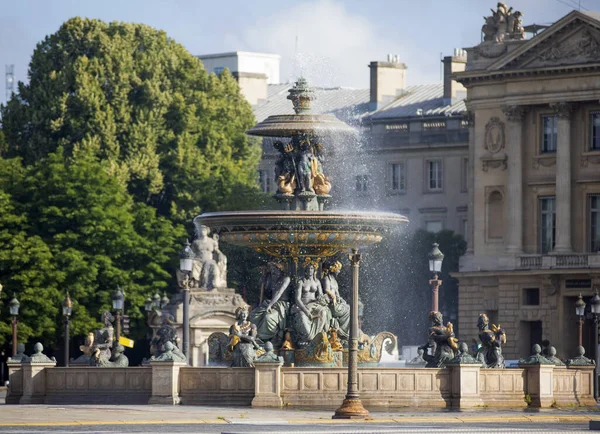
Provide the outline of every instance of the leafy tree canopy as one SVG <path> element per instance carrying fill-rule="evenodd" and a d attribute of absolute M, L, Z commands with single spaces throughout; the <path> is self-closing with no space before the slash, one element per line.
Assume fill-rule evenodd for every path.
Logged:
<path fill-rule="evenodd" d="M 29 69 L 29 84 L 19 83 L 18 92 L 1 111 L 5 142 L 0 137 L 0 153 L 8 158 L 21 157 L 25 165 L 31 165 L 60 149 L 69 157 L 81 150 L 88 150 L 106 163 L 103 167 L 111 176 L 124 184 L 137 201 L 152 205 L 161 214 L 179 222 L 188 221 L 200 212 L 234 208 L 239 205 L 239 199 L 256 196 L 255 177 L 260 151 L 256 142 L 250 142 L 244 132 L 255 123 L 251 108 L 242 95 L 234 78 L 226 71 L 218 76 L 207 74 L 199 60 L 162 32 L 141 24 L 107 23 L 97 20 L 73 18 L 39 44 L 33 54 Z"/>
<path fill-rule="evenodd" d="M 182 226 L 174 226 L 168 219 L 158 216 L 152 207 L 134 201 L 122 183 L 107 173 L 105 166 L 109 162 L 99 162 L 91 150 L 79 150 L 74 157 L 65 157 L 63 147 L 59 148 L 34 164 L 23 168 L 18 159 L 0 159 L 0 246 L 0 279 L 6 290 L 5 303 L 14 290 L 21 303 L 20 340 L 26 340 L 30 337 L 40 338 L 49 344 L 55 344 L 61 330 L 61 318 L 60 303 L 68 289 L 74 302 L 73 334 L 83 334 L 95 328 L 99 321 L 98 313 L 111 306 L 110 295 L 120 284 L 126 292 L 128 312 L 134 320 L 142 320 L 144 315 L 141 311 L 146 296 L 167 286 L 171 278 L 170 265 L 176 258 L 177 241 L 184 237 Z M 0 345 L 8 339 L 9 319 L 4 315 L 0 319 Z M 137 329 L 143 334 L 143 326 Z"/>

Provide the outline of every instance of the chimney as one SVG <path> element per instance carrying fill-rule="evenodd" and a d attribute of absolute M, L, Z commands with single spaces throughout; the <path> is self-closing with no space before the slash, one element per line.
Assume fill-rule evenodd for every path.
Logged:
<path fill-rule="evenodd" d="M 398 55 L 388 54 L 387 61 L 374 61 L 369 64 L 370 72 L 370 102 L 373 109 L 379 108 L 393 101 L 405 89 L 406 65 L 400 62 Z"/>
<path fill-rule="evenodd" d="M 452 74 L 459 72 L 465 71 L 467 56 L 466 50 L 460 49 L 455 49 L 453 56 L 445 56 L 442 61 L 444 65 L 444 90 L 443 97 L 446 104 L 451 104 L 458 100 L 466 98 L 466 90 L 463 85 L 452 79 Z"/>

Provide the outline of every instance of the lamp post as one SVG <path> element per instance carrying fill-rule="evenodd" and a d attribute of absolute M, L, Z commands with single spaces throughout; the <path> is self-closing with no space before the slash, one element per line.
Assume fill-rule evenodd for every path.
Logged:
<path fill-rule="evenodd" d="M 10 315 L 12 315 L 12 344 L 13 348 L 12 354 L 13 358 L 17 353 L 17 344 L 18 346 L 17 337 L 17 332 L 18 322 L 17 318 L 19 314 L 19 310 L 20 304 L 13 293 L 13 297 L 9 303 L 9 307 Z"/>
<path fill-rule="evenodd" d="M 180 271 L 186 275 L 182 285 L 184 301 L 183 302 L 183 352 L 187 358 L 188 364 L 190 359 L 189 350 L 189 333 L 190 329 L 189 318 L 189 304 L 190 290 L 189 277 L 191 273 L 193 265 L 193 260 L 195 256 L 188 239 L 185 244 L 179 255 L 180 259 Z"/>
<path fill-rule="evenodd" d="M 369 416 L 369 412 L 364 408 L 360 399 L 358 387 L 357 357 L 358 355 L 358 336 L 359 332 L 358 323 L 358 311 L 359 269 L 361 257 L 357 249 L 352 249 L 352 253 L 348 256 L 352 267 L 352 290 L 350 307 L 351 308 L 349 346 L 348 359 L 348 386 L 346 396 L 340 408 L 336 409 L 333 419 L 364 419 Z"/>
<path fill-rule="evenodd" d="M 117 289 L 113 294 L 112 299 L 112 306 L 116 313 L 116 328 L 115 339 L 118 344 L 121 334 L 121 313 L 124 307 L 124 296 L 119 287 Z"/>
<path fill-rule="evenodd" d="M 578 323 L 578 345 L 583 347 L 583 342 L 582 335 L 584 320 L 584 315 L 586 304 L 583 300 L 582 295 L 580 294 L 575 304 L 576 310 L 576 315 L 579 316 Z"/>
<path fill-rule="evenodd" d="M 70 322 L 70 317 L 72 313 L 72 302 L 70 298 L 68 291 L 65 298 L 62 303 L 62 312 L 65 319 L 65 341 L 64 345 L 65 367 L 69 367 L 69 344 L 70 338 L 69 334 Z"/>
<path fill-rule="evenodd" d="M 598 337 L 598 320 L 600 316 L 600 297 L 598 293 L 598 289 L 596 287 L 595 294 L 590 302 L 594 325 L 593 331 L 594 337 L 594 346 L 595 362 L 596 360 L 594 371 L 594 397 L 597 401 L 599 395 L 598 392 L 598 364 L 599 360 L 598 347 L 599 342 Z"/>
<path fill-rule="evenodd" d="M 432 311 L 437 312 L 439 311 L 439 302 L 438 304 L 439 296 L 439 288 L 443 281 L 438 279 L 438 275 L 441 271 L 444 255 L 439 249 L 438 243 L 433 243 L 433 249 L 428 253 L 429 265 L 429 269 L 431 273 L 433 273 L 432 279 L 428 281 L 432 289 Z"/>

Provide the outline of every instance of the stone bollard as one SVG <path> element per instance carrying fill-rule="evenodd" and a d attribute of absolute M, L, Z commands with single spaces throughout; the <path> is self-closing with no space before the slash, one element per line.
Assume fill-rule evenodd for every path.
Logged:
<path fill-rule="evenodd" d="M 450 361 L 447 365 L 451 370 L 451 406 L 455 408 L 471 408 L 484 405 L 480 395 L 481 384 L 480 380 L 481 362 L 472 357 L 468 352 L 468 346 L 462 342 L 459 351 L 455 358 Z M 420 350 L 418 357 L 422 357 L 422 350 Z"/>
<path fill-rule="evenodd" d="M 155 361 L 151 360 L 150 363 L 152 370 L 152 395 L 147 404 L 176 405 L 180 404 L 180 399 L 179 395 L 180 387 L 180 368 L 188 366 L 187 362 L 175 361 Z"/>
<path fill-rule="evenodd" d="M 543 356 L 541 354 L 541 347 L 537 344 L 532 348 L 533 353 L 530 357 L 524 358 L 519 360 L 519 367 L 526 369 L 526 393 L 530 398 L 529 406 L 533 408 L 542 408 L 551 407 L 554 402 L 554 382 L 553 378 L 554 364 Z"/>
<path fill-rule="evenodd" d="M 41 343 L 36 343 L 34 347 L 34 354 L 30 357 L 25 358 L 22 364 L 23 389 L 22 396 L 19 401 L 19 404 L 43 404 L 45 399 L 46 391 L 46 368 L 52 368 L 56 366 L 56 360 L 48 358 L 43 352 L 43 347 Z"/>
<path fill-rule="evenodd" d="M 273 351 L 272 343 L 268 342 L 264 348 L 268 351 L 254 361 L 255 373 L 255 395 L 251 403 L 252 407 L 275 407 L 280 408 L 283 404 L 281 396 L 281 367 L 283 364 L 283 357 L 278 357 Z"/>

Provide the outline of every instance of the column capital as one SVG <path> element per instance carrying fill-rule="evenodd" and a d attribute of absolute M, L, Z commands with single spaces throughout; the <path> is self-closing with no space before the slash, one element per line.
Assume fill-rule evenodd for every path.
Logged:
<path fill-rule="evenodd" d="M 527 106 L 511 105 L 502 106 L 502 110 L 508 121 L 518 122 L 522 121 L 525 114 L 527 110 Z"/>
<path fill-rule="evenodd" d="M 570 119 L 574 106 L 573 104 L 565 102 L 557 102 L 559 103 L 554 103 L 550 104 L 550 106 L 553 110 L 556 115 L 560 118 L 566 119 Z"/>

